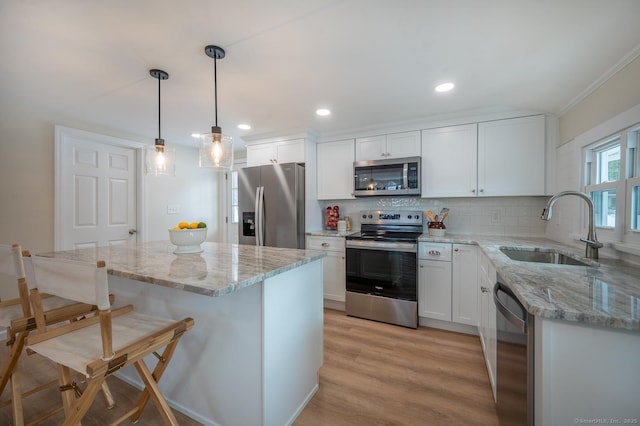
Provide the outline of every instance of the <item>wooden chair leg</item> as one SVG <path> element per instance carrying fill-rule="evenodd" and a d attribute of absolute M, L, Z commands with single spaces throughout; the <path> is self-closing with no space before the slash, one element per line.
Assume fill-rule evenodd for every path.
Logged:
<path fill-rule="evenodd" d="M 113 398 L 112 394 L 105 380 L 102 384 L 101 388 L 104 402 L 106 406 L 107 409 L 111 409 L 115 406 L 115 402 Z"/>
<path fill-rule="evenodd" d="M 159 388 L 156 381 L 142 358 L 133 363 L 145 385 L 145 388 L 149 393 L 164 420 L 165 424 L 169 426 L 178 426 L 179 424 L 167 402 Z"/>
<path fill-rule="evenodd" d="M 75 389 L 70 386 L 73 384 L 73 378 L 70 370 L 68 367 L 58 364 L 59 382 L 64 410 L 65 418 L 68 418 L 71 414 L 72 407 L 76 400 Z"/>
<path fill-rule="evenodd" d="M 104 376 L 90 381 L 79 399 L 75 400 L 69 414 L 65 411 L 66 417 L 63 426 L 74 426 L 78 425 L 90 407 L 97 394 L 101 389 L 106 378 Z"/>
<path fill-rule="evenodd" d="M 177 346 L 179 339 L 176 339 L 168 344 L 159 359 L 153 371 L 152 376 L 156 383 L 158 383 L 169 363 Z M 148 401 L 150 396 L 149 392 L 146 387 L 145 387 L 136 404 L 137 410 L 129 419 L 133 422 L 138 421 L 142 413 L 142 412 Z"/>
<path fill-rule="evenodd" d="M 28 335 L 29 331 L 25 331 L 14 336 L 15 340 L 13 344 L 9 348 L 9 353 L 7 358 L 4 362 L 0 371 L 0 394 L 3 392 L 12 374 L 15 370 L 20 356 L 24 348 L 25 343 L 25 339 Z"/>
<path fill-rule="evenodd" d="M 16 369 L 11 376 L 12 398 L 12 405 L 13 413 L 14 425 L 24 425 L 24 420 L 21 390 L 20 377 L 19 373 Z"/>

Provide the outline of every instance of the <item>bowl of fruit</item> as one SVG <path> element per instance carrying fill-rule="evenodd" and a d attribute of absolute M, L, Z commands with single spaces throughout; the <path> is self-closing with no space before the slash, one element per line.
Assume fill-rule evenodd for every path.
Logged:
<path fill-rule="evenodd" d="M 207 232 L 207 228 L 205 222 L 194 222 L 190 223 L 186 222 L 180 222 L 176 227 L 169 229 L 169 236 L 171 243 L 177 246 L 177 248 L 174 252 L 175 254 L 196 253 L 202 252 L 201 243 L 205 241 Z"/>

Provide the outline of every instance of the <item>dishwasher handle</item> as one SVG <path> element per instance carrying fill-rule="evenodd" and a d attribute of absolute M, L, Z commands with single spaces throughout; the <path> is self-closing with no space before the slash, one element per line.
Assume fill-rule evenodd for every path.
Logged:
<path fill-rule="evenodd" d="M 527 312 L 510 289 L 499 282 L 494 285 L 493 296 L 496 308 L 511 324 L 517 328 L 520 333 L 527 333 Z M 520 315 L 516 314 L 504 304 L 500 299 L 498 295 L 499 291 L 503 293 L 515 303 L 511 305 L 515 304 L 521 311 Z"/>

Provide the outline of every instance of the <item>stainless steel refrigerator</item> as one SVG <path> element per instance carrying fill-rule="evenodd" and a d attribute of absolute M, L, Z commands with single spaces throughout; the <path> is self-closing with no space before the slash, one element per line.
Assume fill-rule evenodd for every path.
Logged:
<path fill-rule="evenodd" d="M 238 201 L 240 218 L 239 223 L 239 243 L 244 244 L 288 248 L 296 248 L 303 249 L 305 245 L 305 170 L 304 165 L 297 163 L 276 164 L 238 169 Z"/>

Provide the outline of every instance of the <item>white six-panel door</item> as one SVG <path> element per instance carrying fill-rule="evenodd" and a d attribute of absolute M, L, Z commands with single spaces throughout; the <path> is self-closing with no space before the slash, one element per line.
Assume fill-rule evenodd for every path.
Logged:
<path fill-rule="evenodd" d="M 135 148 L 111 144 L 110 138 L 70 129 L 57 132 L 56 150 L 57 164 L 56 177 L 59 181 L 56 186 L 57 224 L 56 249 L 84 248 L 115 245 L 137 241 L 137 152 Z"/>

